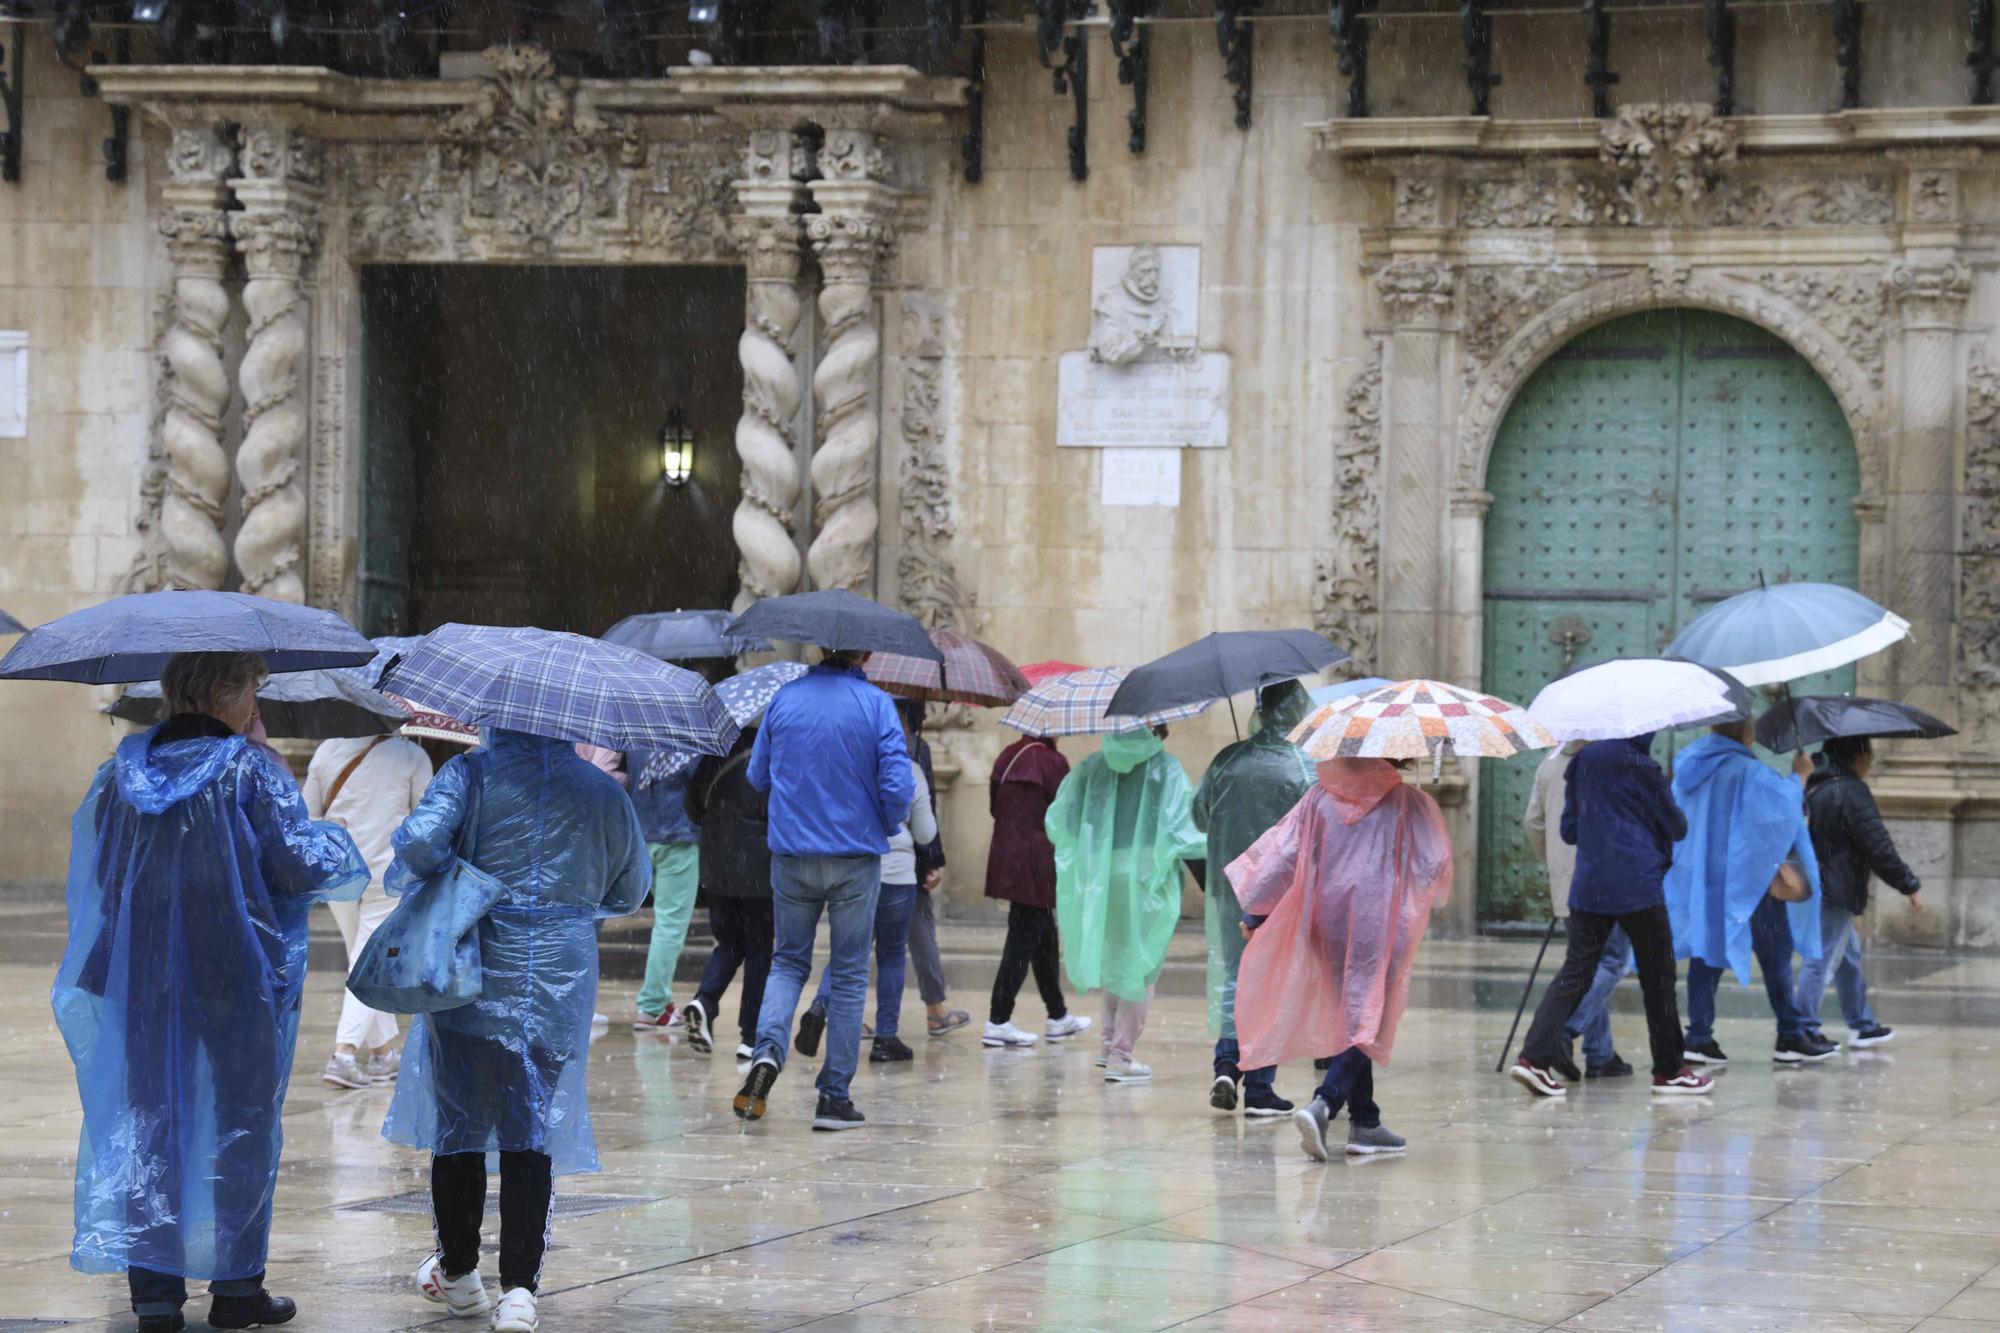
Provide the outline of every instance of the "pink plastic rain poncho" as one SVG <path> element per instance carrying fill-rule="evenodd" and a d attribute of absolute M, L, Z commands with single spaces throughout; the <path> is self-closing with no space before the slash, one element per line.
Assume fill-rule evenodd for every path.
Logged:
<path fill-rule="evenodd" d="M 1318 782 L 1290 813 L 1226 869 L 1245 912 L 1268 917 L 1255 932 L 1241 963 L 1236 1004 L 1242 1068 L 1259 1068 L 1298 1058 L 1330 1056 L 1355 1046 L 1376 1063 L 1387 1063 L 1406 1000 L 1410 970 L 1433 908 L 1445 899 L 1453 874 L 1453 854 L 1441 813 L 1432 797 L 1405 783 L 1391 763 L 1379 760 L 1331 760 L 1318 765 Z"/>

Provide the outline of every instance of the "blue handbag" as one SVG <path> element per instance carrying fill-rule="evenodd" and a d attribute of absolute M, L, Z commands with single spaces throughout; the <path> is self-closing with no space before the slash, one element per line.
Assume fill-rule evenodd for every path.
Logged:
<path fill-rule="evenodd" d="M 451 862 L 406 894 L 361 950 L 347 977 L 347 990 L 369 1007 L 380 1011 L 411 1014 L 454 1009 L 478 1000 L 484 988 L 479 935 L 480 922 L 505 893 L 505 886 L 470 863 L 467 844 L 479 812 L 479 786 L 475 783 Z"/>

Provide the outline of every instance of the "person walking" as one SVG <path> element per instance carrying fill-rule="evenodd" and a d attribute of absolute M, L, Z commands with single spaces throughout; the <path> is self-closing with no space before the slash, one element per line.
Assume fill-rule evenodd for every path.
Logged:
<path fill-rule="evenodd" d="M 1429 795 L 1404 782 L 1396 765 L 1381 759 L 1338 759 L 1321 762 L 1306 795 L 1227 866 L 1218 863 L 1215 877 L 1228 879 L 1241 906 L 1239 933 L 1249 941 L 1242 960 L 1237 1006 L 1244 1064 L 1256 1068 L 1334 1050 L 1315 1097 L 1292 1114 L 1308 1157 L 1327 1162 L 1332 1119 L 1346 1106 L 1350 1125 L 1345 1151 L 1352 1156 L 1402 1152 L 1406 1141 L 1383 1125 L 1373 1094 L 1373 1064 L 1389 1062 L 1415 956 L 1433 911 L 1448 895 L 1455 861 L 1441 811 Z"/>
<path fill-rule="evenodd" d="M 1814 1034 L 1796 1004 L 1791 957 L 1795 948 L 1808 959 L 1819 958 L 1819 903 L 1811 900 L 1789 905 L 1768 893 L 1782 866 L 1790 859 L 1818 897 L 1819 873 L 1800 793 L 1812 762 L 1802 751 L 1794 757 L 1792 780 L 1781 776 L 1758 760 L 1750 747 L 1755 733 L 1750 719 L 1718 725 L 1676 755 L 1673 791 L 1690 831 L 1677 848 L 1665 884 L 1677 956 L 1687 958 L 1688 1026 L 1685 1041 L 1688 1061 L 1720 1066 L 1728 1061 L 1714 1036 L 1715 999 L 1724 967 L 1733 969 L 1742 985 L 1749 985 L 1754 954 L 1778 1030 L 1772 1058 L 1781 1063 L 1820 1062 L 1836 1055 L 1840 1046 Z"/>
<path fill-rule="evenodd" d="M 1686 1066 L 1677 1004 L 1674 935 L 1662 887 L 1677 844 L 1687 834 L 1687 824 L 1662 771 L 1650 754 L 1650 734 L 1590 743 L 1577 753 L 1566 770 L 1559 837 L 1578 849 L 1569 894 L 1568 934 L 1564 961 L 1545 991 L 1509 1076 L 1540 1097 L 1562 1097 L 1568 1090 L 1558 1075 L 1578 1079 L 1564 1028 L 1593 984 L 1612 928 L 1622 929 L 1632 946 L 1646 1012 L 1655 1096 L 1706 1095 L 1714 1086 Z"/>
<path fill-rule="evenodd" d="M 989 812 L 994 823 L 985 875 L 984 896 L 1009 903 L 1006 932 L 981 1042 L 988 1047 L 1032 1047 L 1041 1037 L 1012 1023 L 1016 997 L 1031 970 L 1048 1016 L 1042 1034 L 1053 1042 L 1090 1030 L 1092 1019 L 1069 1012 L 1061 987 L 1060 941 L 1055 911 L 1057 878 L 1054 853 L 1044 822 L 1070 768 L 1053 737 L 1021 737 L 996 757 L 989 783 Z"/>
<path fill-rule="evenodd" d="M 923 735 L 924 703 L 908 698 L 896 698 L 895 705 L 906 726 L 916 737 L 916 758 L 935 818 L 939 819 L 939 835 L 915 848 L 915 869 L 919 891 L 911 918 L 909 938 L 909 964 L 917 976 L 920 994 L 925 1004 L 927 1033 L 932 1037 L 943 1037 L 969 1024 L 971 1016 L 964 1010 L 951 1008 L 937 935 L 937 894 L 947 862 L 942 843 L 942 827 L 931 749 Z"/>
<path fill-rule="evenodd" d="M 1181 765 L 1164 751 L 1165 727 L 1106 734 L 1099 752 L 1085 759 L 1063 781 L 1044 821 L 1056 863 L 1058 928 L 1067 945 L 1063 959 L 1072 984 L 1081 991 L 1103 988 L 1102 1055 L 1107 1083 L 1149 1082 L 1153 1072 L 1133 1055 L 1180 912 L 1181 863 L 1206 856 L 1206 839 L 1192 821 L 1192 789 Z"/>
<path fill-rule="evenodd" d="M 1206 833 L 1210 871 L 1204 876 L 1209 1030 L 1216 1037 L 1209 1104 L 1220 1111 L 1236 1110 L 1239 1084 L 1246 1116 L 1277 1116 L 1292 1113 L 1294 1106 L 1275 1092 L 1275 1066 L 1240 1068 L 1237 1008 L 1239 970 L 1247 939 L 1240 927 L 1243 914 L 1225 869 L 1290 812 L 1314 785 L 1314 767 L 1287 736 L 1310 711 L 1311 699 L 1297 681 L 1284 681 L 1261 689 L 1250 737 L 1223 748 L 1216 756 L 1196 792 L 1191 810 L 1195 825 Z"/>
<path fill-rule="evenodd" d="M 293 777 L 247 741 L 265 668 L 255 653 L 177 654 L 161 672 L 167 719 L 125 739 L 96 775 L 73 821 L 67 888 L 68 937 L 50 1000 L 74 1065 L 83 1114 L 76 1172 L 72 1266 L 84 1273 L 124 1273 L 142 1333 L 182 1329 L 188 1278 L 209 1283 L 211 1327 L 235 1330 L 289 1322 L 298 1306 L 263 1285 L 282 1137 L 281 1112 L 293 1061 L 308 955 L 308 912 L 313 901 L 359 897 L 370 880 L 369 866 L 347 830 L 312 820 Z"/>
<path fill-rule="evenodd" d="M 329 902 L 329 909 L 341 933 L 350 969 L 365 944 L 396 904 L 383 890 L 383 878 L 393 858 L 391 836 L 418 803 L 433 774 L 430 759 L 415 742 L 400 736 L 327 739 L 318 746 L 309 765 L 303 793 L 310 816 L 342 824 L 353 836 L 369 868 L 371 882 L 359 902 Z M 370 1008 L 344 989 L 334 1049 L 322 1073 L 324 1083 L 349 1090 L 396 1079 L 401 1055 L 394 1047 L 399 1030 L 394 1016 Z"/>
<path fill-rule="evenodd" d="M 1907 897 L 1912 912 L 1922 913 L 1921 882 L 1900 855 L 1881 818 L 1867 781 L 1875 760 L 1872 744 L 1867 737 L 1837 737 L 1824 742 L 1806 786 L 1807 819 L 1821 878 L 1820 931 L 1821 957 L 1807 959 L 1800 971 L 1794 1002 L 1810 1032 L 1823 1038 L 1819 1017 L 1831 964 L 1841 1007 L 1853 1047 L 1866 1048 L 1887 1043 L 1894 1031 L 1878 1022 L 1869 1000 L 1861 962 L 1859 919 L 1868 907 L 1871 874 Z"/>
<path fill-rule="evenodd" d="M 1547 870 L 1554 918 L 1564 921 L 1568 916 L 1570 887 L 1576 865 L 1576 851 L 1559 836 L 1565 797 L 1565 778 L 1570 764 L 1587 742 L 1571 741 L 1548 753 L 1539 764 L 1522 824 L 1529 848 Z M 1581 1038 L 1585 1059 L 1585 1079 L 1630 1077 L 1634 1068 L 1617 1055 L 1611 1031 L 1609 1008 L 1610 996 L 1631 966 L 1632 949 L 1622 927 L 1612 926 L 1590 988 L 1565 1025 L 1565 1034 L 1573 1041 Z"/>
<path fill-rule="evenodd" d="M 650 858 L 653 919 L 642 986 L 636 998 L 632 1027 L 637 1031 L 662 1032 L 677 1024 L 671 990 L 701 883 L 699 860 L 700 830 L 687 813 L 687 791 L 692 772 L 688 768 L 645 785 L 636 781 L 656 752 L 640 751 L 624 755 L 624 770 Z"/>
<path fill-rule="evenodd" d="M 650 884 L 650 862 L 634 809 L 617 782 L 560 741 L 504 729 L 487 729 L 478 749 L 446 763 L 392 841 L 397 856 L 386 881 L 390 893 L 410 892 L 460 858 L 503 885 L 504 894 L 478 925 L 484 990 L 470 1005 L 415 1016 L 406 1044 L 406 1063 L 382 1133 L 389 1141 L 432 1152 L 431 1189 L 437 1249 L 414 1274 L 421 1294 L 461 1318 L 490 1316 L 495 1333 L 534 1333 L 538 1326 L 537 1293 L 550 1231 L 554 1176 L 599 1169 L 588 1104 L 588 1051 L 598 977 L 597 922 L 636 911 Z M 500 1173 L 499 1300 L 490 1297 L 478 1268 L 489 1156 L 497 1153 Z"/>
<path fill-rule="evenodd" d="M 731 1106 L 745 1120 L 760 1119 L 785 1060 L 796 1006 L 811 966 L 814 937 L 822 914 L 828 918 L 830 934 L 828 1044 L 817 1084 L 819 1095 L 812 1128 L 831 1131 L 858 1128 L 866 1121 L 848 1096 L 858 1054 L 880 870 L 890 835 L 909 817 L 915 794 L 908 745 L 889 696 L 865 679 L 857 652 L 828 651 L 819 664 L 775 693 L 759 729 L 746 776 L 753 787 L 768 791 L 775 944 L 750 1069 Z"/>
<path fill-rule="evenodd" d="M 744 729 L 727 755 L 704 757 L 686 780 L 686 814 L 700 828 L 700 871 L 714 943 L 695 994 L 684 1011 L 689 1045 L 705 1054 L 713 1049 L 713 1027 L 720 1014 L 721 997 L 741 967 L 743 982 L 738 1008 L 738 1060 L 751 1060 L 760 1008 L 773 952 L 773 930 L 767 794 L 748 783 L 747 770 L 757 733 L 755 726 Z"/>

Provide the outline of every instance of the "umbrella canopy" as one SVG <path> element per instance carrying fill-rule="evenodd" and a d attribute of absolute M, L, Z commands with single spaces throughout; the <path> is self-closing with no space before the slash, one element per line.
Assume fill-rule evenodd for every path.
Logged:
<path fill-rule="evenodd" d="M 158 678 L 170 658 L 184 652 L 244 651 L 260 654 L 269 673 L 279 673 L 361 665 L 374 657 L 375 647 L 335 612 L 243 594 L 207 591 L 169 591 L 120 597 L 67 615 L 27 632 L 0 661 L 0 679 L 61 680 L 89 684 L 127 683 Z"/>
<path fill-rule="evenodd" d="M 629 649 L 586 636 L 535 629 L 446 624 L 388 664 L 378 688 L 461 721 L 616 749 L 683 748 L 705 753 L 724 753 L 739 729 L 702 677 Z"/>
<path fill-rule="evenodd" d="M 1198 715 L 1213 703 L 1212 699 L 1137 716 L 1107 715 L 1109 702 L 1133 669 L 1125 667 L 1091 668 L 1047 679 L 1019 697 L 1002 718 L 1000 724 L 1034 737 L 1110 733 L 1154 725 L 1162 725 Z"/>
<path fill-rule="evenodd" d="M 423 709 L 399 696 L 378 691 L 405 710 L 407 715 L 400 732 L 407 737 L 438 740 L 469 746 L 479 744 L 479 729 L 437 711 Z M 377 636 L 372 641 L 377 650 L 376 658 L 363 667 L 347 669 L 346 673 L 373 691 L 383 672 L 396 656 L 409 651 L 422 642 L 423 636 Z"/>
<path fill-rule="evenodd" d="M 270 677 L 257 692 L 258 710 L 268 735 L 275 738 L 321 739 L 393 734 L 413 720 L 411 711 L 391 698 L 357 683 L 348 669 L 289 673 Z M 139 682 L 104 711 L 121 720 L 150 725 L 167 716 L 161 689 L 157 682 Z"/>
<path fill-rule="evenodd" d="M 1314 688 L 1307 692 L 1314 706 L 1320 706 L 1359 694 L 1387 687 L 1395 683 L 1385 678 L 1367 677 Z"/>
<path fill-rule="evenodd" d="M 670 612 L 646 613 L 629 616 L 616 623 L 602 635 L 605 641 L 638 650 L 665 661 L 739 657 L 745 653 L 771 651 L 772 645 L 767 639 L 726 634 L 724 629 L 734 617 L 731 612 L 719 610 L 683 610 Z"/>
<path fill-rule="evenodd" d="M 16 618 L 4 611 L 0 611 L 0 635 L 17 635 L 27 632 L 27 627 Z"/>
<path fill-rule="evenodd" d="M 871 653 L 863 666 L 869 679 L 889 693 L 930 702 L 964 703 L 982 706 L 1007 706 L 1031 688 L 1028 680 L 1006 657 L 985 643 L 947 630 L 935 630 L 929 635 L 944 657 L 943 664 L 897 653 Z"/>
<path fill-rule="evenodd" d="M 1289 738 L 1312 759 L 1357 758 L 1413 759 L 1430 756 L 1436 765 L 1447 754 L 1502 758 L 1555 745 L 1555 738 L 1523 708 L 1491 696 L 1436 681 L 1407 680 L 1322 706 L 1296 727 Z"/>
<path fill-rule="evenodd" d="M 1088 669 L 1085 665 L 1058 660 L 1048 660 L 1022 666 L 1019 669 L 1024 678 L 1033 686 L 1053 677 L 1070 674 Z"/>
<path fill-rule="evenodd" d="M 1799 749 L 1836 737 L 1869 737 L 1935 739 L 1957 734 L 1956 729 L 1923 711 L 1898 701 L 1846 696 L 1805 696 L 1785 699 L 1761 715 L 1755 728 L 1758 742 L 1779 754 Z"/>
<path fill-rule="evenodd" d="M 1123 716 L 1142 715 L 1187 704 L 1222 699 L 1280 681 L 1314 673 L 1348 658 L 1349 654 L 1326 637 L 1308 629 L 1216 632 L 1132 670 L 1110 701 L 1108 710 Z"/>
<path fill-rule="evenodd" d="M 818 646 L 833 651 L 883 651 L 939 661 L 944 657 L 919 622 L 911 616 L 845 590 L 832 589 L 761 599 L 724 628 L 729 635 L 754 636 Z"/>
<path fill-rule="evenodd" d="M 1826 583 L 1788 583 L 1754 589 L 1722 601 L 1687 624 L 1668 647 L 1666 654 L 1724 670 L 1746 686 L 1780 683 L 1847 665 L 1908 637 L 1910 623 L 1852 589 Z"/>
<path fill-rule="evenodd" d="M 1560 741 L 1614 739 L 1639 736 L 1686 725 L 1748 715 L 1754 704 L 1747 689 L 1721 672 L 1684 660 L 1633 658 L 1608 661 L 1575 671 L 1544 687 L 1527 710 Z"/>
<path fill-rule="evenodd" d="M 713 689 L 740 728 L 747 728 L 759 719 L 781 686 L 804 675 L 808 669 L 804 664 L 791 661 L 778 661 L 747 670 L 720 682 Z M 677 749 L 655 753 L 637 777 L 637 786 L 642 789 L 680 772 L 695 763 L 700 756 L 689 751 Z"/>

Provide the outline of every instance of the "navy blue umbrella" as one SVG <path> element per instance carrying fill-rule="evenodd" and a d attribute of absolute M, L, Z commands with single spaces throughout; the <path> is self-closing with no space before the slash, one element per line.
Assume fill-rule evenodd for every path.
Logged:
<path fill-rule="evenodd" d="M 1106 710 L 1108 715 L 1141 716 L 1184 705 L 1209 702 L 1285 680 L 1313 674 L 1348 658 L 1349 654 L 1324 636 L 1307 629 L 1216 632 L 1132 670 L 1112 697 Z"/>
<path fill-rule="evenodd" d="M 393 734 L 411 721 L 411 711 L 386 696 L 357 683 L 349 671 L 323 670 L 273 675 L 257 692 L 258 710 L 268 735 L 274 738 L 322 739 Z M 158 682 L 140 682 L 104 711 L 122 720 L 148 725 L 163 719 L 167 712 Z"/>
<path fill-rule="evenodd" d="M 26 632 L 27 627 L 17 619 L 4 611 L 0 611 L 0 635 L 18 635 Z"/>
<path fill-rule="evenodd" d="M 730 612 L 718 610 L 696 610 L 636 614 L 617 622 L 601 636 L 605 641 L 635 649 L 665 661 L 739 657 L 746 653 L 771 651 L 772 644 L 762 637 L 730 635 L 724 631 L 733 618 Z"/>
<path fill-rule="evenodd" d="M 943 663 L 944 655 L 918 621 L 902 612 L 844 590 L 832 589 L 768 598 L 756 602 L 726 628 L 725 633 L 814 645 L 829 650 L 875 651 L 896 653 Z"/>
<path fill-rule="evenodd" d="M 0 661 L 0 679 L 69 681 L 88 684 L 126 683 L 158 678 L 171 657 L 188 652 L 240 651 L 258 653 L 271 674 L 360 665 L 374 658 L 375 647 L 335 612 L 238 593 L 206 591 L 171 591 L 124 596 L 74 612 L 27 632 Z"/>

